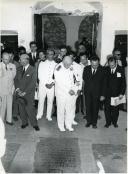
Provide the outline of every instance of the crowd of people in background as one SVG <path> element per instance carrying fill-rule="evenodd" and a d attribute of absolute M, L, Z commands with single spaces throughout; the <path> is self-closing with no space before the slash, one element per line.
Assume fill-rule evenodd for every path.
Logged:
<path fill-rule="evenodd" d="M 29 122 L 36 131 L 40 130 L 38 124 L 43 115 L 45 108 L 46 110 L 46 118 L 48 121 L 52 121 L 52 117 L 56 115 L 59 130 L 63 132 L 64 130 L 75 131 L 73 126 L 79 124 L 76 120 L 76 113 L 81 112 L 86 120 L 85 127 L 89 128 L 92 124 L 92 128 L 96 129 L 99 116 L 98 114 L 102 103 L 105 115 L 106 122 L 104 126 L 106 128 L 112 125 L 116 128 L 118 127 L 119 107 L 121 105 L 112 105 L 112 98 L 118 97 L 120 101 L 124 98 L 126 90 L 125 70 L 122 66 L 121 57 L 121 53 L 119 49 L 115 48 L 110 56 L 109 54 L 104 66 L 100 66 L 100 59 L 95 53 L 91 52 L 91 48 L 82 41 L 78 46 L 76 52 L 73 51 L 66 46 L 62 46 L 58 51 L 50 48 L 46 50 L 41 49 L 39 50 L 35 41 L 30 42 L 30 52 L 28 53 L 25 47 L 21 46 L 18 49 L 18 53 L 16 56 L 11 48 L 7 48 L 3 50 L 0 65 L 0 100 L 1 104 L 0 111 L 0 115 L 3 121 L 10 126 L 14 125 L 14 121 L 21 120 L 21 128 L 24 129 L 29 125 Z"/>

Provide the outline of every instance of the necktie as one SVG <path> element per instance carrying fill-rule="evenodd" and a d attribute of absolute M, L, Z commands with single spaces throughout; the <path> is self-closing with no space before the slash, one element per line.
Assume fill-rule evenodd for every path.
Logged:
<path fill-rule="evenodd" d="M 95 75 L 96 71 L 94 68 L 92 75 Z"/>
<path fill-rule="evenodd" d="M 33 60 L 35 63 L 35 53 L 33 53 Z"/>
<path fill-rule="evenodd" d="M 23 68 L 22 74 L 22 78 L 24 76 L 25 72 L 25 68 Z"/>
<path fill-rule="evenodd" d="M 112 68 L 111 73 L 112 74 L 114 74 L 114 70 Z"/>
<path fill-rule="evenodd" d="M 7 67 L 7 65 L 5 65 L 6 70 L 8 70 Z"/>

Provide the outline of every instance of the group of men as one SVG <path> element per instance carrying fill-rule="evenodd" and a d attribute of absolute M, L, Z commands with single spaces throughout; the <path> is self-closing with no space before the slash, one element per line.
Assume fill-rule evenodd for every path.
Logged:
<path fill-rule="evenodd" d="M 18 64 L 11 60 L 11 57 L 8 51 L 3 51 L 2 56 L 2 62 L 0 62 L 0 96 L 1 102 L 0 115 L 4 121 L 6 116 L 6 124 L 13 125 L 12 118 L 12 114 L 16 120 L 18 114 L 22 122 L 21 128 L 23 129 L 27 127 L 30 122 L 33 127 L 36 131 L 39 131 L 38 120 L 42 118 L 44 111 L 45 100 L 47 102 L 47 106 L 46 117 L 48 121 L 52 121 L 53 106 L 55 110 L 57 106 L 57 121 L 59 130 L 63 132 L 67 130 L 74 131 L 73 125 L 77 125 L 77 122 L 75 121 L 76 105 L 79 106 L 79 98 L 82 96 L 83 101 L 85 101 L 86 111 L 86 116 L 87 122 L 85 126 L 90 128 L 91 124 L 93 128 L 97 128 L 97 124 L 100 102 L 104 100 L 104 109 L 106 121 L 105 127 L 108 128 L 112 123 L 115 128 L 119 126 L 117 124 L 119 113 L 119 106 L 111 106 L 111 97 L 119 97 L 119 100 L 123 98 L 125 93 L 126 85 L 124 72 L 122 68 L 118 63 L 118 61 L 115 55 L 110 55 L 107 61 L 107 65 L 104 67 L 101 66 L 99 57 L 95 54 L 91 56 L 89 61 L 88 56 L 85 51 L 81 51 L 77 57 L 71 50 L 69 53 L 65 46 L 61 48 L 59 53 L 56 57 L 55 51 L 53 49 L 49 49 L 45 52 L 41 50 L 37 52 L 37 46 L 35 42 L 30 43 L 31 52 L 27 54 L 24 48 L 20 48 L 19 60 Z M 35 91 L 38 92 L 38 97 L 37 112 L 36 114 L 35 101 Z M 79 57 L 80 62 L 76 61 Z"/>

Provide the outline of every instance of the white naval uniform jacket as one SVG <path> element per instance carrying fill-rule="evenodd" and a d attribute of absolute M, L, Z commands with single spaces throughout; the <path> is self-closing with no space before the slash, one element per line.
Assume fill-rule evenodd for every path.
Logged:
<path fill-rule="evenodd" d="M 84 65 L 80 62 L 79 65 L 81 66 L 82 76 L 83 78 L 83 72 L 85 67 L 89 65 L 90 65 L 90 60 L 88 60 L 88 62 L 86 66 Z"/>
<path fill-rule="evenodd" d="M 7 69 L 6 71 L 6 67 L 4 63 L 2 62 L 0 62 L 0 96 L 6 95 L 13 94 L 14 88 L 14 80 L 16 73 L 16 66 L 14 64 L 10 63 L 7 65 Z"/>
<path fill-rule="evenodd" d="M 71 96 L 69 93 L 70 90 L 74 90 L 75 94 L 76 95 L 77 95 L 78 87 L 74 82 L 74 72 L 72 67 L 71 67 L 67 69 L 63 66 L 63 63 L 59 63 L 61 64 L 58 64 L 54 72 L 55 84 L 55 95 L 58 96 L 65 97 L 63 98 Z"/>
<path fill-rule="evenodd" d="M 49 84 L 53 82 L 54 82 L 53 75 L 55 68 L 57 64 L 55 61 L 51 61 L 47 60 L 45 62 L 41 62 L 39 65 L 38 72 L 39 86 L 41 85 L 42 86 L 46 86 L 44 85 Z"/>

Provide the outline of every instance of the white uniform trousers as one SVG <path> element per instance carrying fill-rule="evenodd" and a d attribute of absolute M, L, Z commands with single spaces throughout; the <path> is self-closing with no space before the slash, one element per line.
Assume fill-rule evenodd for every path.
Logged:
<path fill-rule="evenodd" d="M 74 97 L 74 96 L 67 95 L 67 96 L 62 95 L 58 95 L 56 96 L 57 102 L 57 118 L 58 128 L 60 129 L 64 129 L 64 124 L 66 127 L 67 128 L 71 128 L 72 126 L 73 121 L 74 117 L 74 111 L 73 106 L 74 108 L 74 103 L 72 102 Z"/>
<path fill-rule="evenodd" d="M 2 100 L 1 102 L 1 106 L 0 113 L 2 120 L 4 121 L 6 117 L 6 121 L 10 123 L 12 122 L 12 94 L 9 94 L 7 95 L 0 96 Z"/>
<path fill-rule="evenodd" d="M 39 101 L 38 106 L 37 119 L 38 119 L 42 118 L 44 110 L 44 104 L 46 96 L 47 98 L 47 109 L 46 118 L 50 119 L 52 114 L 53 103 L 54 99 L 54 86 L 50 89 L 48 89 L 44 86 L 39 86 Z"/>

